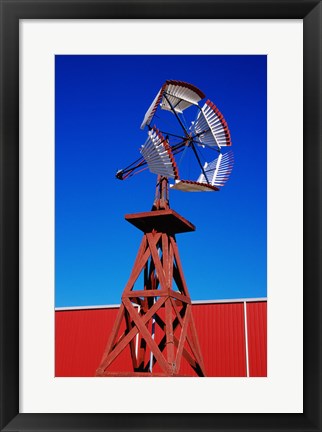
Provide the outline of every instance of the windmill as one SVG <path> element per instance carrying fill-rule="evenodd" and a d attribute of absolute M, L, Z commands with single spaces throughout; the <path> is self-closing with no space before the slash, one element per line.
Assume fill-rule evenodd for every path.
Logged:
<path fill-rule="evenodd" d="M 167 80 L 163 85 L 145 114 L 140 129 L 147 129 L 147 139 L 140 149 L 141 157 L 122 170 L 117 171 L 116 178 L 124 180 L 146 169 L 157 175 L 156 192 L 151 211 L 126 215 L 125 219 L 143 232 L 143 238 L 131 274 L 123 292 L 121 305 L 100 364 L 96 372 L 96 376 L 207 376 L 191 309 L 191 300 L 182 267 L 175 234 L 194 231 L 194 225 L 169 207 L 169 188 L 186 192 L 218 192 L 228 179 L 233 167 L 233 155 L 231 151 L 223 153 L 223 148 L 231 146 L 230 132 L 223 116 L 215 105 L 209 99 L 200 107 L 199 102 L 206 97 L 203 92 L 193 85 L 181 81 Z M 132 372 L 110 371 L 110 366 L 124 350 L 128 350 L 131 360 Z M 136 283 L 141 275 L 143 279 L 143 286 L 138 288 Z M 159 125 L 152 125 L 153 120 Z"/>

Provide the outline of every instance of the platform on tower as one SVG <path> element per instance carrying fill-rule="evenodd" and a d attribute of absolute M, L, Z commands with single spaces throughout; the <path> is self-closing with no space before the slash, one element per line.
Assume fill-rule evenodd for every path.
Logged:
<path fill-rule="evenodd" d="M 157 210 L 148 212 L 144 212 L 131 214 L 126 214 L 125 219 L 132 224 L 145 233 L 155 230 L 158 232 L 173 233 L 173 234 L 196 231 L 196 227 L 190 222 L 179 214 L 173 210 L 169 209 L 165 210 Z"/>

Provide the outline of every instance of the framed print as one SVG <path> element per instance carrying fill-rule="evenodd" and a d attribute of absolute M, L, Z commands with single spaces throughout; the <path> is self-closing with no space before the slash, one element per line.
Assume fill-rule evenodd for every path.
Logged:
<path fill-rule="evenodd" d="M 99 373 L 109 377 L 251 377 L 267 377 L 266 346 L 266 264 L 267 166 L 266 155 L 267 57 L 263 55 L 210 55 L 140 54 L 64 55 L 55 55 L 55 335 L 55 377 L 92 377 Z M 179 112 L 157 109 L 147 125 L 137 126 L 158 89 L 158 84 L 166 81 L 167 92 L 173 92 L 173 98 L 191 97 L 205 100 L 199 105 L 189 105 Z M 125 280 L 131 267 L 130 257 L 139 246 L 142 228 L 146 250 L 138 267 L 139 276 Z M 209 143 L 207 147 L 189 136 L 189 129 L 205 127 L 205 118 L 213 119 L 213 135 L 198 135 Z M 111 329 L 120 343 L 101 361 Z M 156 250 L 147 246 L 154 227 L 163 234 L 163 242 L 157 242 Z M 158 161 L 158 151 L 154 144 L 156 137 L 160 138 L 161 149 L 166 141 L 170 156 Z M 136 146 L 127 146 L 126 141 L 139 142 L 146 141 L 141 158 Z M 138 320 L 132 331 L 126 323 L 130 314 Z M 204 93 L 205 87 L 216 95 L 216 106 Z M 169 266 L 172 270 L 159 280 L 160 267 Z M 144 319 L 157 301 L 157 311 L 146 323 Z M 136 335 L 126 343 L 121 334 L 135 331 Z M 154 173 L 159 171 L 170 176 L 157 181 Z M 95 334 L 87 331 L 93 320 L 97 320 Z M 140 96 L 132 106 L 128 95 L 136 93 Z M 174 331 L 173 350 L 167 348 L 166 339 L 171 340 Z M 216 269 L 210 270 L 208 261 L 217 260 Z M 234 160 L 238 161 L 238 183 L 234 171 Z M 127 100 L 130 108 L 125 116 L 121 115 Z M 117 170 L 115 181 L 103 180 L 115 176 L 115 166 L 125 168 Z M 122 308 L 115 307 L 120 300 L 124 286 Z M 182 71 L 182 65 L 190 63 L 190 71 Z M 248 111 L 246 116 L 232 115 L 243 110 Z M 165 81 L 169 75 L 183 79 Z M 81 100 L 76 96 L 79 88 L 83 88 Z M 189 29 L 195 34 L 199 31 L 189 23 Z M 155 38 L 153 52 L 160 52 Z M 156 257 L 161 251 L 165 250 L 160 262 Z M 186 331 L 179 324 L 187 319 Z M 155 182 L 160 196 L 155 199 Z M 196 87 L 195 82 L 203 83 L 203 89 Z M 239 149 L 234 149 L 232 142 L 239 143 Z M 229 126 L 229 118 L 234 118 L 234 125 Z M 218 107 L 223 110 L 227 106 L 224 118 Z M 214 139 L 217 135 L 221 153 Z M 106 210 L 100 206 L 103 201 L 107 204 Z M 29 30 L 23 25 L 22 35 Z M 216 199 L 223 188 L 221 200 Z M 204 172 L 208 178 L 202 184 Z M 149 328 L 149 338 L 143 326 Z M 128 345 L 132 345 L 133 359 Z M 135 47 L 143 44 L 136 40 Z M 114 317 L 118 310 L 121 318 Z M 124 298 L 131 298 L 131 305 Z"/>
<path fill-rule="evenodd" d="M 228 429 L 321 430 L 321 364 L 320 209 L 321 69 L 321 3 L 312 2 L 197 3 L 173 2 L 166 8 L 159 2 L 118 3 L 110 2 L 23 2 L 1 1 L 2 34 L 1 43 L 1 151 L 1 251 L 1 354 L 1 430 L 211 430 Z M 249 373 L 249 357 L 242 364 L 244 372 L 222 375 L 214 372 L 205 378 L 141 378 L 146 372 L 151 375 L 155 352 L 154 339 L 147 335 L 152 358 L 136 377 L 100 376 L 105 374 L 106 361 L 96 377 L 64 369 L 64 361 L 58 368 L 59 332 L 55 332 L 54 307 L 68 304 L 66 286 L 75 284 L 74 299 L 98 270 L 100 265 L 94 252 L 86 255 L 84 260 L 69 261 L 68 251 L 82 253 L 77 244 L 91 246 L 92 239 L 87 241 L 81 214 L 71 210 L 70 199 L 87 207 L 85 218 L 90 225 L 97 224 L 97 238 L 101 235 L 114 253 L 123 227 L 110 225 L 104 230 L 104 212 L 126 211 L 120 189 L 111 189 L 105 197 L 105 170 L 127 161 L 125 147 L 107 152 L 104 145 L 95 147 L 104 134 L 101 124 L 116 125 L 113 142 L 123 135 L 130 139 L 130 127 L 120 127 L 118 112 L 128 122 L 137 117 L 143 99 L 122 104 L 134 81 L 143 80 L 147 89 L 160 70 L 160 62 L 170 75 L 159 73 L 158 79 L 172 79 L 165 84 L 198 96 L 193 77 L 197 77 L 220 98 L 221 93 L 230 92 L 235 110 L 223 115 L 233 117 L 240 130 L 250 118 L 253 142 L 243 141 L 244 148 L 236 151 L 241 167 L 251 170 L 251 163 L 247 164 L 247 149 L 257 163 L 256 186 L 260 194 L 251 199 L 256 205 L 267 204 L 268 352 L 267 372 Z M 229 275 L 233 285 L 244 284 L 260 272 L 256 259 L 266 252 L 266 243 L 246 241 L 237 230 L 231 238 L 240 236 L 246 255 L 255 267 L 247 273 L 247 259 L 234 270 L 244 268 L 245 280 L 238 273 Z M 201 164 L 199 157 L 205 149 L 200 141 L 193 155 L 201 171 L 198 182 L 174 183 L 174 187 L 209 187 L 207 165 Z M 179 335 L 177 348 L 203 377 L 203 367 L 196 341 L 186 350 Z M 202 122 L 197 115 L 185 136 L 191 141 L 205 138 L 198 128 Z M 249 180 L 240 173 L 233 204 L 244 201 L 241 187 L 250 189 Z M 144 177 L 136 196 L 127 191 L 124 201 L 142 201 L 147 182 Z M 171 74 L 178 75 L 181 64 L 190 65 L 186 87 Z M 141 151 L 148 165 L 155 165 L 144 153 L 153 151 L 154 134 Z M 180 120 L 172 100 L 160 100 L 164 107 Z M 224 133 L 212 137 L 231 143 L 226 124 L 220 119 Z M 174 272 L 181 273 L 175 242 L 171 239 L 175 261 Z M 78 230 L 70 244 L 66 240 L 76 224 L 84 231 L 80 239 Z M 114 102 L 109 112 L 95 105 L 105 106 L 99 96 Z M 92 117 L 83 118 L 77 109 L 85 104 Z M 253 206 L 254 219 L 251 225 L 262 223 L 257 208 Z M 230 158 L 223 166 L 225 180 L 231 169 Z M 159 249 L 153 257 L 158 276 L 161 272 L 158 258 Z M 187 293 L 179 288 L 175 298 L 179 303 Z M 100 151 L 100 165 L 93 157 L 93 148 Z M 267 153 L 264 148 L 267 104 Z M 139 290 L 137 305 L 143 309 L 142 294 Z M 165 204 L 160 190 L 160 200 L 154 202 L 155 207 Z M 147 125 L 154 110 L 153 105 L 145 119 Z M 151 317 L 157 315 L 156 306 L 151 303 Z M 96 204 L 103 199 L 108 203 L 104 209 Z M 236 212 L 242 221 L 243 203 Z M 136 310 L 127 309 L 136 323 Z M 118 170 L 118 178 L 132 171 Z M 160 367 L 169 368 L 159 355 Z M 213 75 L 205 80 L 200 70 Z M 175 145 L 175 158 L 181 148 L 180 143 Z M 175 96 L 178 107 L 185 98 Z M 130 252 L 123 252 L 124 259 L 129 261 Z M 207 121 L 207 108 L 200 108 Z M 136 325 L 144 332 L 144 322 Z M 176 285 L 184 284 L 177 275 Z M 251 259 L 250 248 L 257 250 Z M 157 325 L 163 327 L 161 314 Z M 264 119 L 251 114 L 252 109 Z M 255 133 L 262 123 L 262 133 Z M 216 107 L 218 119 L 223 118 Z M 237 83 L 244 92 L 238 93 Z M 212 84 L 217 76 L 218 86 Z M 64 195 L 72 187 L 73 193 Z"/>

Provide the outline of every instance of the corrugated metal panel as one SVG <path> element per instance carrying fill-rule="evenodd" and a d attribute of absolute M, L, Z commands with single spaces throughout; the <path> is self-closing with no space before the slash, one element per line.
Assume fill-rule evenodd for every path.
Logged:
<path fill-rule="evenodd" d="M 98 310 L 89 310 L 67 311 L 56 312 L 55 319 L 55 377 L 65 376 L 74 377 L 94 376 L 96 370 L 100 362 L 115 320 L 118 309 L 102 309 Z M 130 371 L 131 362 L 129 353 L 125 350 L 115 361 L 111 366 L 111 371 Z M 120 330 L 124 331 L 124 327 Z"/>
<path fill-rule="evenodd" d="M 100 362 L 117 314 L 118 308 L 110 308 L 108 309 L 97 309 L 56 311 L 56 332 L 55 336 L 56 352 L 55 376 L 61 376 L 93 376 Z M 228 303 L 198 304 L 193 305 L 193 314 L 206 369 L 207 376 L 246 376 L 246 360 L 243 303 Z M 247 303 L 248 333 L 250 376 L 266 376 L 266 302 Z M 127 349 L 111 365 L 110 371 L 131 371 L 131 363 L 129 349 Z M 183 359 L 181 373 L 191 373 L 190 366 Z M 155 342 L 160 341 L 159 328 L 156 324 Z M 154 371 L 159 371 L 155 366 Z"/>
<path fill-rule="evenodd" d="M 252 303 L 247 303 L 247 318 L 248 340 L 249 364 L 249 375 L 252 377 L 267 377 L 267 302 L 254 302 Z"/>
<path fill-rule="evenodd" d="M 219 304 L 197 305 L 193 305 L 193 313 L 202 353 L 204 359 L 206 372 L 207 376 L 246 376 L 246 362 L 243 314 L 243 303 L 228 303 L 226 304 Z"/>

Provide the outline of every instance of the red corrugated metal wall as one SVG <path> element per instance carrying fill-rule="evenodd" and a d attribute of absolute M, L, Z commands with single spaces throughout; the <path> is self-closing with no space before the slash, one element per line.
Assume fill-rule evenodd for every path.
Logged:
<path fill-rule="evenodd" d="M 101 360 L 107 341 L 109 335 L 112 329 L 118 310 L 117 308 L 110 308 L 106 309 L 97 309 L 66 311 L 56 311 L 55 328 L 55 376 L 67 376 L 71 377 L 94 376 L 96 370 Z M 123 370 L 124 369 L 130 371 L 130 358 L 124 350 L 111 366 L 111 371 Z"/>
<path fill-rule="evenodd" d="M 267 377 L 267 302 L 249 302 L 247 305 L 247 316 L 248 338 L 249 368 L 249 372 L 250 376 L 260 376 Z"/>
<path fill-rule="evenodd" d="M 94 376 L 101 359 L 118 310 L 117 308 L 106 308 L 104 309 L 70 310 L 56 311 L 55 328 L 55 377 L 75 377 Z M 207 376 L 246 376 L 246 361 L 244 315 L 244 304 L 240 302 L 193 304 L 193 314 L 205 363 Z M 247 303 L 247 319 L 249 355 L 249 366 L 250 376 L 266 376 L 266 301 Z M 131 371 L 131 366 L 129 349 L 126 349 L 111 365 L 110 371 Z M 187 363 L 183 361 L 181 370 L 183 374 L 192 372 Z"/>
<path fill-rule="evenodd" d="M 243 310 L 243 303 L 229 303 L 227 304 L 211 304 L 193 305 L 193 313 L 204 361 L 207 376 L 246 376 L 246 360 L 244 331 Z M 186 372 L 190 371 L 187 368 Z"/>

